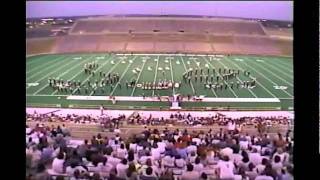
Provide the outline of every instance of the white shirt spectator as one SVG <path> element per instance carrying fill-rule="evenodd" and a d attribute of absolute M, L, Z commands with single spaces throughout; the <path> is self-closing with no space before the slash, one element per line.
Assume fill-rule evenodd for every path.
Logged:
<path fill-rule="evenodd" d="M 72 166 L 67 166 L 69 167 L 66 167 L 66 174 L 70 175 L 68 176 L 73 176 L 75 170 L 79 170 L 80 172 L 85 171 L 86 173 L 87 170 L 81 166 L 77 166 L 74 168 L 70 167 Z"/>
<path fill-rule="evenodd" d="M 194 163 L 197 156 L 195 153 L 195 156 L 191 156 L 189 153 L 188 158 L 188 162 L 190 163 Z"/>
<path fill-rule="evenodd" d="M 231 156 L 231 158 L 230 158 L 232 162 L 234 162 L 237 166 L 241 163 L 242 159 L 243 158 L 241 154 L 237 154 L 233 153 Z"/>
<path fill-rule="evenodd" d="M 118 148 L 117 151 L 117 157 L 121 159 L 126 157 L 127 153 L 127 150 L 125 149 Z"/>
<path fill-rule="evenodd" d="M 197 146 L 193 145 L 189 145 L 187 148 L 187 153 L 190 154 L 191 152 L 195 152 L 196 154 L 197 150 Z"/>
<path fill-rule="evenodd" d="M 105 173 L 109 175 L 113 167 L 113 165 L 107 162 L 104 166 L 103 163 L 99 163 L 98 166 L 99 167 L 101 172 L 104 173 Z"/>
<path fill-rule="evenodd" d="M 152 156 L 141 156 L 139 160 L 139 161 L 141 164 L 145 164 L 147 160 L 147 159 L 151 159 L 152 163 L 153 161 L 154 160 Z"/>
<path fill-rule="evenodd" d="M 265 167 L 266 166 L 262 164 L 258 164 L 255 168 L 254 170 L 259 174 L 260 174 L 264 171 Z"/>
<path fill-rule="evenodd" d="M 220 149 L 220 154 L 224 156 L 228 156 L 230 159 L 233 153 L 233 150 L 231 148 L 227 147 L 225 149 L 224 147 L 221 151 Z"/>
<path fill-rule="evenodd" d="M 158 147 L 160 152 L 161 153 L 165 152 L 166 143 L 164 142 L 157 142 Z"/>
<path fill-rule="evenodd" d="M 137 152 L 137 144 L 135 143 L 130 143 L 129 145 L 129 149 L 131 149 L 135 152 Z"/>
<path fill-rule="evenodd" d="M 57 173 L 64 173 L 63 166 L 63 165 L 65 161 L 66 160 L 62 159 L 54 158 L 53 162 L 52 163 L 52 169 Z"/>
<path fill-rule="evenodd" d="M 107 163 L 110 163 L 113 167 L 117 167 L 115 166 L 121 162 L 121 160 L 120 159 L 112 156 L 106 156 L 108 160 L 107 159 Z"/>
<path fill-rule="evenodd" d="M 174 158 L 167 155 L 168 156 L 166 156 L 162 159 L 162 163 L 164 166 L 173 167 L 174 167 Z"/>
<path fill-rule="evenodd" d="M 219 178 L 223 179 L 232 178 L 234 177 L 234 164 L 230 161 L 224 161 L 220 160 L 217 165 L 217 169 L 218 168 L 220 173 L 219 174 Z"/>
<path fill-rule="evenodd" d="M 92 172 L 100 172 L 101 169 L 98 165 L 96 166 L 93 165 L 91 161 L 87 166 L 89 171 Z"/>
<path fill-rule="evenodd" d="M 252 162 L 255 166 L 261 163 L 262 159 L 261 155 L 259 154 L 261 153 L 248 153 L 250 162 Z"/>
<path fill-rule="evenodd" d="M 244 150 L 248 149 L 249 142 L 247 141 L 239 141 L 240 149 L 244 149 Z"/>
<path fill-rule="evenodd" d="M 126 172 L 129 166 L 127 164 L 125 165 L 121 163 L 120 163 L 116 165 L 117 176 L 121 178 L 126 178 Z"/>
<path fill-rule="evenodd" d="M 185 160 L 181 158 L 179 159 L 175 159 L 175 163 L 176 167 L 180 168 L 184 168 L 186 164 Z"/>
<path fill-rule="evenodd" d="M 204 166 L 202 163 L 197 164 L 193 163 L 192 166 L 193 164 L 194 171 L 196 171 L 200 173 L 202 170 L 203 172 Z"/>
<path fill-rule="evenodd" d="M 160 158 L 160 154 L 161 156 L 160 151 L 160 149 L 158 148 L 152 148 L 151 151 L 151 156 L 152 156 L 154 160 L 159 160 Z"/>
<path fill-rule="evenodd" d="M 200 176 L 199 172 L 192 170 L 194 171 L 186 171 L 182 174 L 181 179 L 182 180 L 192 180 L 199 179 L 200 177 Z"/>
<path fill-rule="evenodd" d="M 281 174 L 281 172 L 282 166 L 283 168 L 282 162 L 277 162 L 279 163 L 272 162 L 271 164 L 273 169 L 279 174 Z"/>
<path fill-rule="evenodd" d="M 192 142 L 196 142 L 196 145 L 200 145 L 201 141 L 201 139 L 197 138 L 192 138 Z"/>

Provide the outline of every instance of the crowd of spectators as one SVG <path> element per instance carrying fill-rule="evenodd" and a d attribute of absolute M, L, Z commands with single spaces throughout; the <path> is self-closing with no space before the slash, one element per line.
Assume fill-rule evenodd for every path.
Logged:
<path fill-rule="evenodd" d="M 34 127 L 26 127 L 26 166 L 28 179 L 48 179 L 53 175 L 58 179 L 99 179 L 137 180 L 178 179 L 182 180 L 211 179 L 232 180 L 230 179 L 253 180 L 293 180 L 292 170 L 293 172 L 292 158 L 293 140 L 290 135 L 290 131 L 286 134 L 279 133 L 274 136 L 268 134 L 248 135 L 235 130 L 228 129 L 217 132 L 210 130 L 206 132 L 202 131 L 198 132 L 185 129 L 167 130 L 145 129 L 139 134 L 122 138 L 118 134 L 112 137 L 102 137 L 100 133 L 75 147 L 68 146 L 68 142 L 71 138 L 69 130 L 64 125 L 47 127 L 38 124 Z"/>

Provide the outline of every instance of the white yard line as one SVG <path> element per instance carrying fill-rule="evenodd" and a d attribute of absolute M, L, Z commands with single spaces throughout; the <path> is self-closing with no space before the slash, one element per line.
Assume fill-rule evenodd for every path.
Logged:
<path fill-rule="evenodd" d="M 188 71 L 185 64 L 183 59 L 181 55 L 178 57 L 180 57 L 182 62 L 185 69 L 185 73 L 186 72 Z M 195 90 L 193 86 L 192 81 L 190 81 L 190 84 L 193 91 L 193 94 L 195 94 Z"/>
<path fill-rule="evenodd" d="M 80 71 L 77 73 L 69 79 L 66 81 L 71 81 L 72 80 L 80 74 L 84 72 L 82 71 Z M 90 56 L 92 57 L 88 57 L 85 61 L 84 59 L 85 62 L 82 64 L 86 63 L 94 57 L 96 56 Z M 55 90 L 51 95 L 53 95 L 57 93 L 58 91 L 59 90 Z"/>
<path fill-rule="evenodd" d="M 264 86 L 257 80 L 256 79 L 257 84 L 258 84 L 264 89 L 271 95 L 275 98 L 278 98 Z M 231 64 L 232 63 L 233 64 L 243 71 L 245 70 L 231 60 L 229 60 Z M 251 78 L 251 75 L 250 76 Z"/>
<path fill-rule="evenodd" d="M 138 75 L 136 83 L 138 83 L 143 70 L 145 65 L 147 61 L 146 59 L 145 62 L 144 61 L 140 72 L 139 71 L 139 75 Z M 136 88 L 136 85 L 135 85 L 132 91 L 131 95 L 132 97 Z"/>
<path fill-rule="evenodd" d="M 272 93 L 260 83 L 258 82 L 260 81 L 257 81 L 258 85 L 259 83 L 261 87 L 262 87 L 269 92 L 269 95 L 270 93 L 273 97 L 277 98 L 277 96 L 276 96 Z M 289 93 L 287 92 L 282 89 L 282 91 L 283 91 L 291 97 L 294 97 Z M 254 69 L 253 70 L 255 71 L 262 76 L 266 78 L 263 74 L 261 75 L 262 74 Z M 267 78 L 267 81 L 268 79 L 272 84 L 276 85 L 278 84 L 276 84 L 272 81 L 270 81 L 271 80 Z M 250 65 L 249 67 L 252 69 L 252 67 Z M 240 68 L 237 64 L 234 65 L 238 66 Z M 252 77 L 251 74 L 250 77 Z M 243 70 L 242 67 L 241 69 Z M 230 62 L 232 62 L 231 60 Z"/>
<path fill-rule="evenodd" d="M 266 65 L 275 70 L 276 70 L 292 80 L 293 80 L 293 74 L 290 74 L 283 71 L 284 70 L 279 68 L 280 66 L 276 64 L 270 63 L 271 64 L 267 63 L 263 63 Z M 256 63 L 258 63 L 257 61 Z M 272 64 L 274 65 L 271 65 Z"/>
<path fill-rule="evenodd" d="M 56 61 L 48 66 L 44 67 L 44 68 L 28 77 L 27 77 L 26 81 L 30 80 L 31 79 L 37 75 L 47 70 L 53 68 L 51 67 L 56 67 L 56 65 L 59 65 L 65 61 L 63 60 L 65 60 L 69 57 L 62 57 L 62 58 L 57 61 Z"/>
<path fill-rule="evenodd" d="M 246 88 L 255 98 L 259 98 L 257 96 L 251 89 L 247 88 Z M 221 62 L 223 61 L 217 61 L 221 64 L 222 64 L 224 68 L 227 68 L 227 65 L 226 67 L 224 63 Z M 243 82 L 237 75 L 236 77 L 242 84 Z M 224 57 L 224 59 L 225 59 L 225 58 Z"/>
<path fill-rule="evenodd" d="M 56 60 L 66 58 L 62 56 L 63 57 L 59 56 L 61 57 L 58 57 L 52 60 L 48 60 L 48 61 L 43 63 L 43 64 L 40 65 L 35 67 L 36 68 L 31 69 L 30 67 L 29 72 L 27 67 L 26 67 L 27 71 L 26 74 L 29 74 L 37 70 L 42 68 L 44 66 L 50 66 L 55 63 L 56 62 L 60 62 Z M 29 65 L 31 64 L 25 64 L 27 65 L 25 66 Z M 41 59 L 43 59 L 42 57 Z M 49 65 L 50 63 L 51 65 Z"/>
<path fill-rule="evenodd" d="M 113 56 L 111 55 L 106 61 L 105 63 L 104 63 L 96 69 L 96 71 L 100 69 L 106 65 L 110 60 Z M 87 82 L 89 80 L 92 75 L 90 75 L 79 85 L 81 86 Z M 71 93 L 74 94 L 76 90 L 76 89 Z M 115 66 L 121 62 L 120 59 L 117 64 Z"/>
<path fill-rule="evenodd" d="M 159 55 L 158 54 L 157 61 L 157 65 L 156 66 L 154 79 L 153 83 L 157 82 L 156 81 L 157 74 L 158 70 L 159 59 Z M 153 88 L 152 92 L 152 96 L 154 96 L 155 91 Z"/>
<path fill-rule="evenodd" d="M 228 83 L 224 80 L 223 80 L 226 85 L 228 86 L 229 90 L 231 90 L 231 91 L 236 98 L 238 98 L 238 97 L 235 92 L 231 89 Z M 201 57 L 207 61 L 207 63 L 209 63 L 212 68 L 216 68 L 204 57 Z M 223 79 L 220 73 L 217 72 L 218 75 L 219 73 L 220 78 Z"/>
<path fill-rule="evenodd" d="M 173 76 L 172 64 L 171 63 L 172 59 L 170 57 L 170 64 L 171 72 L 171 76 L 173 87 L 173 95 L 175 95 L 175 90 L 174 85 L 175 87 L 174 83 Z"/>
<path fill-rule="evenodd" d="M 89 59 L 88 57 L 85 61 L 85 62 L 79 63 L 63 73 L 58 76 L 61 77 L 68 73 L 69 72 L 77 67 L 83 65 L 86 61 L 87 63 L 88 58 Z M 35 95 L 50 85 L 47 84 L 41 88 L 34 93 L 32 94 Z M 82 72 L 81 70 L 78 74 Z M 90 58 L 90 60 L 92 58 L 93 56 Z"/>
<path fill-rule="evenodd" d="M 63 65 L 65 66 L 57 68 L 56 70 L 49 73 L 44 76 L 36 81 L 35 83 L 38 83 L 44 79 L 50 76 L 56 72 L 60 70 L 68 65 L 72 63 L 74 63 L 78 60 L 74 61 L 70 61 L 67 63 Z M 25 88 L 27 89 L 31 87 L 30 85 L 29 87 Z"/>
<path fill-rule="evenodd" d="M 262 73 L 261 73 L 253 68 L 251 66 L 244 62 L 245 65 L 249 67 L 262 76 L 273 84 L 273 85 L 278 86 L 278 84 L 277 84 L 271 80 Z M 286 91 L 282 89 L 281 90 L 291 97 L 293 97 L 293 95 L 292 95 Z"/>
<path fill-rule="evenodd" d="M 119 80 L 116 84 L 113 90 L 110 95 L 111 96 L 112 96 L 118 85 L 120 83 L 124 76 L 127 72 L 129 68 L 129 66 L 130 68 L 133 63 L 129 63 L 128 61 L 128 65 L 125 71 L 124 70 L 124 74 L 123 72 Z M 139 56 L 135 56 L 132 60 L 133 61 Z"/>
<path fill-rule="evenodd" d="M 271 71 L 269 70 L 257 63 L 258 64 L 256 65 L 260 67 L 266 71 L 267 71 L 279 79 L 286 83 L 292 87 L 293 87 L 293 84 L 289 82 L 275 74 Z M 248 64 L 247 62 L 246 64 Z"/>
<path fill-rule="evenodd" d="M 215 97 L 218 97 L 215 91 L 211 88 L 210 89 L 213 93 Z M 198 67 L 200 69 L 202 68 L 196 63 L 194 59 L 192 59 Z"/>

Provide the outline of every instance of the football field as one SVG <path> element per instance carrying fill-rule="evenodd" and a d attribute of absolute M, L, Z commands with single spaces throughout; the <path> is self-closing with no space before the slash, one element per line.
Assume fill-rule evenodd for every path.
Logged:
<path fill-rule="evenodd" d="M 32 107 L 59 107 L 82 108 L 96 108 L 102 104 L 107 107 L 111 108 L 132 109 L 145 109 L 160 108 L 165 109 L 171 106 L 169 102 L 134 100 L 130 100 L 130 97 L 153 96 L 172 96 L 173 94 L 188 95 L 194 95 L 208 98 L 208 100 L 200 102 L 189 101 L 181 103 L 182 109 L 197 109 L 201 110 L 206 109 L 227 108 L 240 110 L 244 109 L 257 110 L 265 110 L 269 109 L 282 110 L 293 110 L 293 58 L 279 57 L 253 56 L 194 55 L 176 54 L 100 54 L 87 53 L 89 54 L 63 54 L 43 55 L 28 57 L 26 61 L 26 98 L 27 106 Z M 50 86 L 48 82 L 49 78 L 62 79 L 65 81 L 75 81 L 80 83 L 82 87 L 87 86 L 89 80 L 91 84 L 97 81 L 98 85 L 103 79 L 99 73 L 114 74 L 118 73 L 120 79 L 113 86 L 107 85 L 88 90 L 86 94 L 82 88 L 79 93 L 75 90 L 59 91 Z M 223 85 L 222 88 L 209 88 L 205 80 L 206 75 L 210 82 L 216 82 L 216 76 L 222 77 L 229 70 L 240 72 L 238 76 L 227 80 L 220 79 L 219 84 Z M 173 88 L 163 89 L 143 88 L 146 83 L 153 84 L 164 80 L 173 82 Z M 95 76 L 84 73 L 84 65 L 95 61 L 99 66 L 94 69 Z M 183 74 L 189 71 L 195 71 L 196 68 L 199 71 L 197 80 L 192 76 L 190 84 L 183 79 Z M 256 79 L 255 87 L 242 87 L 242 83 Z M 113 104 L 108 98 L 109 96 L 122 97 L 127 97 Z M 132 87 L 127 87 L 125 82 L 130 82 L 136 80 L 136 86 Z M 200 82 L 200 69 L 203 69 L 203 78 Z M 245 70 L 251 75 L 245 75 Z M 174 83 L 179 83 L 179 86 L 174 86 Z M 76 95 L 78 98 L 71 98 Z M 78 97 L 83 95 L 83 99 Z M 240 84 L 237 88 L 236 84 Z"/>

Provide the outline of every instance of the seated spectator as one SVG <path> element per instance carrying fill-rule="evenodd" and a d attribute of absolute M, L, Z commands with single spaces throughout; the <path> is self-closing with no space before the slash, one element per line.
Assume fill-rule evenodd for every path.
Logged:
<path fill-rule="evenodd" d="M 254 180 L 257 175 L 258 177 L 258 173 L 254 170 L 256 170 L 254 164 L 253 163 L 249 163 L 248 168 L 249 168 L 247 172 L 246 170 L 245 173 L 249 178 L 250 180 Z"/>
<path fill-rule="evenodd" d="M 154 143 L 152 148 L 151 149 L 151 154 L 154 160 L 159 160 L 161 156 L 161 154 L 160 149 L 156 143 Z"/>
<path fill-rule="evenodd" d="M 109 163 L 107 158 L 105 156 L 102 161 L 103 162 L 98 163 L 98 167 L 100 168 L 100 175 L 103 177 L 109 176 L 113 168 L 113 165 Z"/>
<path fill-rule="evenodd" d="M 141 174 L 146 174 L 146 169 L 149 167 L 151 167 L 153 171 L 153 174 L 158 177 L 161 173 L 158 167 L 152 164 L 152 163 L 151 159 L 147 159 L 146 164 L 141 167 L 140 170 Z"/>
<path fill-rule="evenodd" d="M 85 172 L 88 170 L 86 169 L 78 164 L 79 163 L 73 162 L 72 161 L 71 165 L 66 167 L 66 174 L 70 175 L 71 177 L 77 169 L 78 170 L 81 172 Z"/>
<path fill-rule="evenodd" d="M 283 167 L 280 156 L 276 155 L 274 159 L 274 160 L 271 165 L 272 165 L 272 169 L 276 171 L 279 176 L 281 174 L 281 170 Z"/>
<path fill-rule="evenodd" d="M 192 164 L 188 164 L 187 167 L 186 171 L 182 174 L 181 179 L 182 180 L 192 180 L 199 179 L 200 177 L 200 173 L 198 171 L 194 171 L 194 168 Z"/>
<path fill-rule="evenodd" d="M 199 173 L 203 170 L 204 166 L 201 162 L 200 164 L 200 159 L 198 156 L 195 160 L 195 163 L 191 165 L 193 165 L 193 169 L 198 172 L 199 172 Z"/>
<path fill-rule="evenodd" d="M 194 163 L 197 156 L 195 152 L 190 152 L 192 153 L 188 155 L 188 162 L 190 163 Z"/>
<path fill-rule="evenodd" d="M 146 174 L 144 174 L 140 176 L 140 180 L 157 180 L 159 179 L 155 176 L 151 167 L 148 167 L 146 170 Z"/>
<path fill-rule="evenodd" d="M 126 180 L 138 180 L 138 172 L 135 165 L 132 163 L 130 163 L 128 169 L 127 168 Z"/>
<path fill-rule="evenodd" d="M 250 162 L 252 162 L 255 166 L 261 163 L 262 158 L 260 154 L 260 152 L 259 154 L 257 150 L 255 147 L 251 153 L 248 153 Z"/>
<path fill-rule="evenodd" d="M 142 165 L 146 163 L 147 159 L 151 159 L 152 163 L 153 162 L 153 158 L 148 150 L 143 157 L 142 155 L 139 160 L 140 161 L 140 165 L 141 163 Z"/>
<path fill-rule="evenodd" d="M 125 158 L 127 154 L 127 150 L 125 148 L 124 144 L 122 144 L 121 143 L 120 148 L 117 149 L 117 157 L 120 159 Z"/>
<path fill-rule="evenodd" d="M 126 159 L 122 159 L 121 163 L 117 164 L 116 167 L 116 171 L 117 177 L 122 178 L 126 178 L 126 176 L 127 170 L 129 166 L 128 167 L 127 161 Z"/>
<path fill-rule="evenodd" d="M 222 160 L 219 161 L 217 165 L 217 173 L 219 178 L 222 179 L 227 179 L 232 178 L 230 179 L 234 178 L 234 167 L 235 169 L 233 162 L 230 161 L 228 156 L 224 156 L 223 155 Z"/>
<path fill-rule="evenodd" d="M 60 151 L 60 152 L 56 158 L 55 157 L 52 163 L 52 169 L 57 173 L 64 173 L 64 167 L 65 157 L 64 153 Z"/>
<path fill-rule="evenodd" d="M 206 173 L 202 173 L 200 177 L 200 180 L 207 180 L 208 179 L 208 175 Z"/>
<path fill-rule="evenodd" d="M 164 167 L 174 167 L 175 166 L 174 161 L 175 163 L 175 158 L 173 156 L 167 155 L 162 159 L 162 163 Z"/>
<path fill-rule="evenodd" d="M 87 163 L 88 170 L 91 172 L 95 172 L 96 173 L 100 172 L 101 169 L 100 166 L 98 166 L 99 161 L 97 160 L 93 160 L 91 163 L 90 161 L 88 165 Z"/>
<path fill-rule="evenodd" d="M 246 156 L 244 157 L 243 157 L 241 162 L 239 164 L 239 168 L 242 168 L 240 167 L 244 168 L 245 171 L 249 170 L 248 166 L 250 162 L 248 157 Z"/>
<path fill-rule="evenodd" d="M 262 159 L 262 163 L 257 165 L 255 168 L 255 171 L 259 174 L 261 174 L 264 170 L 266 166 L 269 162 L 268 159 L 264 158 Z"/>
<path fill-rule="evenodd" d="M 182 159 L 180 155 L 177 155 L 175 158 L 175 159 L 174 163 L 177 168 L 181 168 L 181 169 L 185 167 L 186 163 L 184 159 Z"/>

